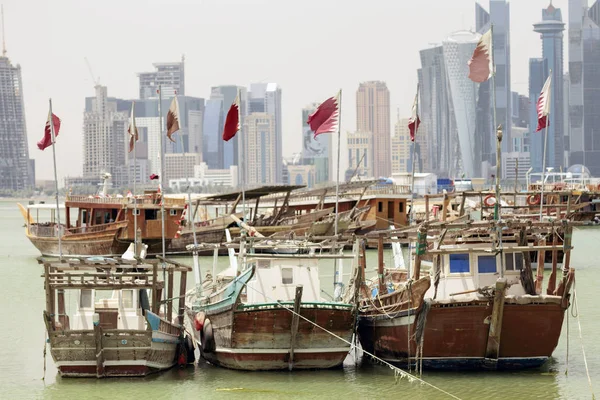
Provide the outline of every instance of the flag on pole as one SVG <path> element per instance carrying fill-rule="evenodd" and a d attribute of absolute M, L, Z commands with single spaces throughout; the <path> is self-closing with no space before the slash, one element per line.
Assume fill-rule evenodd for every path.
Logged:
<path fill-rule="evenodd" d="M 130 121 L 129 127 L 128 128 L 128 132 L 130 136 L 129 147 L 129 152 L 132 152 L 134 148 L 135 144 L 135 142 L 137 142 L 139 137 L 137 127 L 135 123 L 135 116 L 134 112 L 135 102 L 132 102 Z"/>
<path fill-rule="evenodd" d="M 494 72 L 493 52 L 492 43 L 492 31 L 491 29 L 482 35 L 475 49 L 471 58 L 468 62 L 469 70 L 469 79 L 475 82 L 480 83 L 488 80 Z"/>
<path fill-rule="evenodd" d="M 224 141 L 228 141 L 234 137 L 241 128 L 240 123 L 240 102 L 239 91 L 234 101 L 231 105 L 226 117 L 222 136 Z"/>
<path fill-rule="evenodd" d="M 549 118 L 550 110 L 551 84 L 551 74 L 547 79 L 543 87 L 538 100 L 536 107 L 538 119 L 538 123 L 536 131 L 537 132 L 549 126 L 550 124 Z"/>
<path fill-rule="evenodd" d="M 323 133 L 333 133 L 337 132 L 339 128 L 340 106 L 340 90 L 335 96 L 329 98 L 319 105 L 314 113 L 309 116 L 307 122 L 314 134 L 314 138 Z"/>
<path fill-rule="evenodd" d="M 413 143 L 415 140 L 415 136 L 421 121 L 418 115 L 418 102 L 419 90 L 417 87 L 417 92 L 414 99 L 411 116 L 409 120 L 408 126 L 410 134 L 410 139 Z"/>
<path fill-rule="evenodd" d="M 159 175 L 155 174 L 151 174 L 149 177 L 150 180 L 155 180 L 159 179 Z"/>
<path fill-rule="evenodd" d="M 54 114 L 50 115 L 49 111 L 45 127 L 44 135 L 41 140 L 37 144 L 38 148 L 42 151 L 51 145 L 52 145 L 52 135 L 50 123 L 51 118 L 54 126 L 54 134 L 55 138 L 58 136 L 61 124 L 61 120 Z"/>
<path fill-rule="evenodd" d="M 174 133 L 180 129 L 179 107 L 178 105 L 177 96 L 174 96 L 168 111 L 167 116 L 167 136 L 170 141 L 175 142 L 172 138 L 173 133 Z"/>

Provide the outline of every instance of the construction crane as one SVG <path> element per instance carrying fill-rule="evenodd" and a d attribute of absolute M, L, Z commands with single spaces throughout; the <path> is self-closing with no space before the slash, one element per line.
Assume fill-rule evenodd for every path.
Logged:
<path fill-rule="evenodd" d="M 87 58 L 88 57 L 84 57 L 86 63 L 91 77 L 95 87 L 100 85 L 100 77 L 96 78 L 92 70 L 91 64 Z"/>

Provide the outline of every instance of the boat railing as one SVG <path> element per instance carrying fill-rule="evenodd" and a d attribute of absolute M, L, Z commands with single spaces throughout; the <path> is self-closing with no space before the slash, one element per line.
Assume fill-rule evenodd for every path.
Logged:
<path fill-rule="evenodd" d="M 46 238 L 58 237 L 58 229 L 56 223 L 44 223 L 42 224 L 33 224 L 29 226 L 29 234 L 33 236 L 40 237 L 48 237 Z M 61 235 L 64 235 L 65 231 L 64 226 L 61 226 L 60 229 Z"/>
<path fill-rule="evenodd" d="M 143 205 L 160 204 L 161 197 L 154 195 L 142 195 L 134 197 L 99 197 L 80 195 L 71 195 L 67 197 L 67 201 L 72 202 L 99 204 L 109 204 L 134 205 L 134 204 Z M 165 197 L 163 200 L 165 206 L 184 206 L 186 203 L 185 199 Z"/>

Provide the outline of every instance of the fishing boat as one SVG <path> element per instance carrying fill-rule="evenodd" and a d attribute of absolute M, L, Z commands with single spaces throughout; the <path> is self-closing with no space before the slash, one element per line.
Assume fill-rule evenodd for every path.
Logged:
<path fill-rule="evenodd" d="M 184 317 L 185 297 L 174 294 L 175 274 L 179 275 L 180 286 L 178 290 L 181 294 L 185 293 L 186 275 L 192 268 L 168 261 L 163 267 L 158 260 L 148 261 L 94 257 L 90 258 L 68 258 L 61 261 L 41 258 L 37 260 L 44 266 L 44 281 L 46 297 L 46 308 L 43 313 L 51 355 L 61 376 L 66 377 L 122 377 L 143 376 L 170 368 L 178 363 L 183 364 L 193 360 L 193 343 L 184 337 Z M 70 314 L 67 294 L 68 290 L 74 292 L 77 300 L 74 312 Z M 173 299 L 179 299 L 177 316 L 172 320 Z M 160 302 L 166 290 L 166 302 Z M 161 281 L 161 275 L 167 279 Z"/>
<path fill-rule="evenodd" d="M 228 270 L 218 276 L 213 270 L 212 281 L 196 287 L 189 302 L 188 315 L 192 323 L 194 337 L 204 359 L 215 365 L 238 370 L 283 370 L 332 368 L 340 366 L 350 349 L 355 324 L 356 306 L 351 292 L 337 301 L 323 299 L 319 274 L 319 261 L 330 260 L 356 259 L 355 255 L 331 254 L 319 254 L 314 250 L 308 254 L 252 254 L 246 258 L 243 246 L 240 250 L 242 269 L 237 273 L 237 263 L 233 262 Z"/>
<path fill-rule="evenodd" d="M 377 234 L 380 245 L 392 236 L 415 243 L 415 250 L 412 275 L 406 270 L 385 270 L 381 251 L 374 287 L 362 287 L 359 314 L 359 335 L 361 344 L 365 350 L 389 362 L 435 369 L 521 369 L 541 366 L 550 358 L 559 341 L 565 313 L 570 304 L 570 289 L 574 281 L 575 272 L 570 266 L 572 228 L 582 223 L 566 221 L 540 222 L 509 220 L 424 223 L 416 227 Z M 560 250 L 564 255 L 562 271 L 557 270 L 555 262 L 545 291 L 543 289 L 543 264 L 539 264 L 534 276 L 531 260 L 533 254 L 551 252 L 555 259 Z M 546 245 L 541 238 L 556 233 L 565 238 L 562 245 Z M 429 258 L 432 268 L 428 273 L 422 267 Z"/>

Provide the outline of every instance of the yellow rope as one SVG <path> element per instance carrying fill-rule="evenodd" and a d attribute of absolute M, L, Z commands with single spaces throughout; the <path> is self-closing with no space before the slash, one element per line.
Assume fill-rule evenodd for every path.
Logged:
<path fill-rule="evenodd" d="M 585 367 L 589 386 L 592 395 L 592 399 L 595 399 L 595 395 L 593 390 L 592 383 L 590 375 L 586 356 L 583 342 L 582 333 L 579 314 L 577 297 L 576 293 L 576 289 L 574 287 L 573 291 L 574 295 L 574 303 L 577 314 L 577 320 L 579 331 L 579 337 L 581 342 L 581 346 L 583 357 Z"/>

